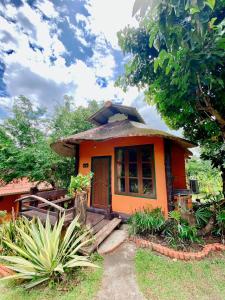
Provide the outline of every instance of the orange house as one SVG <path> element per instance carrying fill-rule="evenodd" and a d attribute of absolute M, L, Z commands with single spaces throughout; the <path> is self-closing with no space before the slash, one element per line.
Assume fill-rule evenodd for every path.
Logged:
<path fill-rule="evenodd" d="M 72 157 L 75 156 L 76 160 L 76 174 L 80 173 L 85 175 L 92 171 L 94 175 L 92 183 L 88 206 L 90 211 L 116 215 L 130 215 L 136 210 L 160 207 L 167 217 L 168 211 L 174 209 L 174 195 L 177 193 L 185 193 L 187 190 L 185 170 L 185 159 L 192 153 L 187 149 L 195 146 L 188 141 L 165 132 L 149 128 L 144 121 L 135 108 L 114 104 L 109 101 L 96 113 L 88 120 L 97 126 L 95 128 L 61 139 L 51 145 L 52 149 L 60 155 Z"/>

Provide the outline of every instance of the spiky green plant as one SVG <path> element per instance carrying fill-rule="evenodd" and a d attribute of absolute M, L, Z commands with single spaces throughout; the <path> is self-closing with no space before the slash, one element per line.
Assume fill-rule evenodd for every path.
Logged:
<path fill-rule="evenodd" d="M 155 208 L 157 209 L 149 210 L 147 209 L 140 211 L 135 212 L 130 218 L 128 222 L 129 222 L 130 226 L 130 230 L 131 234 L 149 235 L 150 234 L 159 234 L 163 229 L 164 223 L 165 225 L 165 220 L 162 212 L 160 208 Z"/>
<path fill-rule="evenodd" d="M 90 262 L 87 256 L 79 255 L 78 252 L 80 248 L 91 241 L 87 238 L 90 232 L 86 231 L 81 233 L 78 221 L 78 215 L 70 224 L 63 237 L 62 233 L 65 216 L 62 217 L 53 227 L 50 223 L 49 217 L 47 217 L 45 225 L 44 226 L 38 218 L 36 222 L 27 223 L 27 233 L 16 225 L 16 228 L 23 240 L 23 248 L 18 245 L 14 244 L 11 240 L 6 237 L 4 241 L 7 246 L 13 250 L 16 255 L 14 256 L 0 256 L 0 260 L 4 262 L 7 267 L 16 272 L 15 274 L 4 278 L 1 280 L 10 279 L 21 279 L 27 281 L 25 284 L 25 288 L 31 288 L 39 284 L 52 279 L 60 278 L 61 276 L 72 268 L 83 267 L 98 267 Z"/>

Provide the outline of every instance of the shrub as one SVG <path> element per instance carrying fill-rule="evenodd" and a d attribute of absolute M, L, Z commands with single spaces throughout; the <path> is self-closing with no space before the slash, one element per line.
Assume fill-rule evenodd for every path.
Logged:
<path fill-rule="evenodd" d="M 208 207 L 199 207 L 195 212 L 196 223 L 197 223 L 198 228 L 202 228 L 208 223 L 210 218 L 212 215 L 212 213 Z"/>
<path fill-rule="evenodd" d="M 75 192 L 87 191 L 90 186 L 90 182 L 92 177 L 93 177 L 93 173 L 90 173 L 87 175 L 78 174 L 75 178 L 75 176 L 71 176 L 71 178 L 69 188 L 69 193 L 72 197 L 73 196 Z"/>
<path fill-rule="evenodd" d="M 20 237 L 23 241 L 23 246 L 13 243 L 11 239 L 3 236 L 4 243 L 16 254 L 13 256 L 0 256 L 1 261 L 12 270 L 16 272 L 16 274 L 3 279 L 21 279 L 29 282 L 25 284 L 25 288 L 30 288 L 46 281 L 58 280 L 72 268 L 83 267 L 97 267 L 90 262 L 86 256 L 78 255 L 80 248 L 88 243 L 87 236 L 90 233 L 87 231 L 81 234 L 79 230 L 80 227 L 77 216 L 71 223 L 62 237 L 62 233 L 65 216 L 64 216 L 52 228 L 48 216 L 44 226 L 38 218 L 36 222 L 27 222 L 25 226 L 25 231 L 16 224 L 15 227 Z"/>
<path fill-rule="evenodd" d="M 215 231 L 216 234 L 221 236 L 223 243 L 224 243 L 225 226 L 225 209 L 220 209 L 222 210 L 218 210 L 216 214 L 216 218 Z"/>
<path fill-rule="evenodd" d="M 9 247 L 6 241 L 10 241 L 10 242 L 19 246 L 22 248 L 23 246 L 23 238 L 22 240 L 19 232 L 18 229 L 19 228 L 26 233 L 29 234 L 28 228 L 29 228 L 31 222 L 35 222 L 33 221 L 29 221 L 27 218 L 23 217 L 18 217 L 20 218 L 10 220 L 9 222 L 4 222 L 0 227 L 0 244 L 2 252 L 0 252 L 4 255 L 13 255 L 15 251 Z"/>
<path fill-rule="evenodd" d="M 165 221 L 164 217 L 160 208 L 157 208 L 151 211 L 146 209 L 142 211 L 138 211 L 133 214 L 130 218 L 128 222 L 129 222 L 131 229 L 131 233 L 134 234 L 146 235 L 151 234 L 157 234 L 161 232 L 165 223 Z"/>
<path fill-rule="evenodd" d="M 165 228 L 163 232 L 164 235 L 167 241 L 172 247 L 177 248 L 184 248 L 192 243 L 196 242 L 200 242 L 200 240 L 197 234 L 197 230 L 195 226 L 190 226 L 187 221 L 182 219 L 179 211 L 171 211 L 169 215 L 170 217 L 166 222 Z"/>

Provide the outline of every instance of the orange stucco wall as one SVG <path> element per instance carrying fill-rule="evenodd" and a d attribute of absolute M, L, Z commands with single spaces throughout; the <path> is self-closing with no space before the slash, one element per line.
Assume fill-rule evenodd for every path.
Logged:
<path fill-rule="evenodd" d="M 80 144 L 80 157 L 79 172 L 82 174 L 88 174 L 91 170 L 91 158 L 97 156 L 112 156 L 112 163 L 111 167 L 112 173 L 111 179 L 112 193 L 112 211 L 119 212 L 128 214 L 132 214 L 135 210 L 139 210 L 145 208 L 152 208 L 161 207 L 166 216 L 168 214 L 167 203 L 166 181 L 165 174 L 164 149 L 164 142 L 162 138 L 156 137 L 126 137 L 99 142 L 93 141 L 85 141 Z M 136 145 L 142 145 L 144 144 L 154 144 L 155 171 L 156 191 L 156 199 L 148 199 L 144 198 L 120 195 L 115 194 L 114 183 L 114 156 L 115 152 L 114 149 L 115 147 Z M 83 168 L 83 163 L 88 163 L 88 168 Z M 89 206 L 90 204 L 90 194 L 89 196 Z"/>
<path fill-rule="evenodd" d="M 185 189 L 186 187 L 185 165 L 185 153 L 184 149 L 180 147 L 176 144 L 172 144 L 171 162 L 171 166 L 173 179 L 173 188 L 176 189 Z"/>

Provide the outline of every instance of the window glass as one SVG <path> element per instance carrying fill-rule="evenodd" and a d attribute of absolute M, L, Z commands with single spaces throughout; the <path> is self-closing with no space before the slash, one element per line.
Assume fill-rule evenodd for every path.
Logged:
<path fill-rule="evenodd" d="M 120 177 L 124 177 L 125 175 L 125 164 L 123 163 L 117 163 L 117 175 Z"/>
<path fill-rule="evenodd" d="M 137 163 L 130 163 L 129 166 L 129 177 L 137 177 L 138 176 L 138 172 Z"/>
<path fill-rule="evenodd" d="M 124 162 L 125 160 L 125 150 L 123 149 L 118 149 L 117 154 L 117 161 L 120 162 Z"/>
<path fill-rule="evenodd" d="M 129 192 L 134 193 L 138 193 L 138 179 L 130 179 L 129 182 Z"/>
<path fill-rule="evenodd" d="M 146 194 L 151 194 L 152 192 L 152 181 L 148 179 L 143 179 L 143 193 Z"/>
<path fill-rule="evenodd" d="M 137 150 L 134 148 L 132 148 L 128 150 L 129 154 L 129 162 L 136 162 L 137 160 Z"/>
<path fill-rule="evenodd" d="M 147 163 L 143 163 L 142 166 L 142 176 L 145 177 L 151 177 L 152 175 L 152 168 L 151 164 Z"/>
<path fill-rule="evenodd" d="M 118 191 L 121 192 L 125 192 L 125 178 L 119 178 L 118 181 Z"/>
<path fill-rule="evenodd" d="M 150 150 L 149 147 L 143 147 L 141 150 L 142 161 L 145 162 L 150 162 L 151 160 L 152 155 Z"/>
<path fill-rule="evenodd" d="M 131 194 L 131 195 L 135 194 L 139 196 L 153 197 L 155 189 L 154 184 L 154 170 L 153 151 L 153 147 L 145 145 L 143 146 L 128 147 L 118 148 L 116 151 L 116 156 L 115 160 L 116 166 L 116 191 L 120 193 L 127 195 Z"/>

